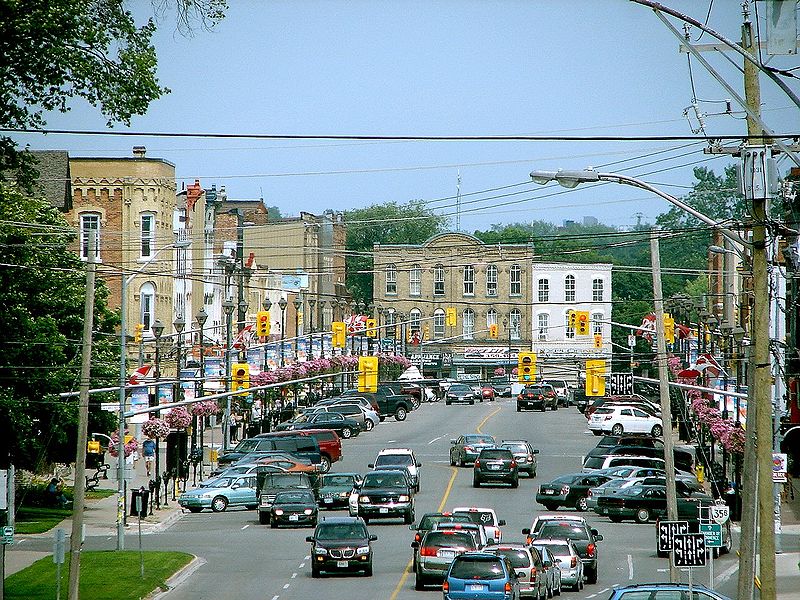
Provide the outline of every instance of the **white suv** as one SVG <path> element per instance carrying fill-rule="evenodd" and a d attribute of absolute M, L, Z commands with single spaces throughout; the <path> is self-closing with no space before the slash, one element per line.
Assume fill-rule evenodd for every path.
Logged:
<path fill-rule="evenodd" d="M 419 492 L 421 487 L 420 476 L 420 470 L 422 463 L 418 462 L 412 450 L 408 448 L 385 448 L 379 452 L 374 462 L 369 464 L 369 468 L 378 469 L 406 469 L 409 474 L 411 483 L 414 488 L 415 493 Z"/>
<path fill-rule="evenodd" d="M 659 438 L 663 433 L 662 419 L 633 406 L 601 406 L 592 414 L 588 423 L 588 427 L 596 436 L 609 432 L 613 435 L 622 435 L 626 433 L 645 433 Z"/>
<path fill-rule="evenodd" d="M 460 514 L 468 516 L 473 523 L 484 526 L 488 539 L 494 539 L 494 544 L 500 544 L 502 540 L 502 534 L 500 527 L 506 524 L 505 520 L 498 519 L 494 510 L 490 508 L 476 507 L 457 507 L 450 510 L 454 514 Z"/>

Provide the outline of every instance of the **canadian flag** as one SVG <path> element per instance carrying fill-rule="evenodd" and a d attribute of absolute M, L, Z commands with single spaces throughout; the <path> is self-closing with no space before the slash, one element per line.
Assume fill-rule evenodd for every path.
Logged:
<path fill-rule="evenodd" d="M 698 371 L 709 375 L 710 377 L 715 378 L 725 371 L 711 354 L 706 353 L 699 355 L 692 368 Z"/>
<path fill-rule="evenodd" d="M 129 385 L 137 385 L 141 383 L 150 376 L 153 366 L 151 365 L 144 365 L 138 368 L 129 378 Z"/>
<path fill-rule="evenodd" d="M 232 344 L 232 348 L 238 350 L 246 349 L 253 341 L 253 325 L 251 324 L 244 327 L 238 334 L 236 338 Z"/>

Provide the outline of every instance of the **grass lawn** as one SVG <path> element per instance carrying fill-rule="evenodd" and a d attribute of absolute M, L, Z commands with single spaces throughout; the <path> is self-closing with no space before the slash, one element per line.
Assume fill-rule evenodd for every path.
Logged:
<path fill-rule="evenodd" d="M 42 533 L 50 530 L 63 520 L 72 516 L 72 508 L 36 507 L 27 507 L 23 505 L 17 511 L 15 515 L 16 526 L 14 531 L 18 534 L 31 534 Z M 104 489 L 97 489 L 86 494 L 87 501 L 98 500 L 116 494 L 116 490 Z"/>
<path fill-rule="evenodd" d="M 88 600 L 137 600 L 162 587 L 165 581 L 192 560 L 192 555 L 180 552 L 144 551 L 144 579 L 140 575 L 140 559 L 138 551 L 83 551 L 81 555 L 80 580 L 80 598 Z M 28 600 L 32 598 L 56 598 L 56 567 L 50 555 L 39 560 L 31 566 L 8 577 L 5 583 L 5 600 Z M 66 597 L 68 589 L 69 552 L 61 569 L 61 590 L 62 598 Z"/>

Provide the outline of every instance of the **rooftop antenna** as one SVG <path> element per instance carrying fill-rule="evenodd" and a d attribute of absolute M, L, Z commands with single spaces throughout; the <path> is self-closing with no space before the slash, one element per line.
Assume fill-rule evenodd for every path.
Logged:
<path fill-rule="evenodd" d="M 460 215 L 461 193 L 461 181 L 460 168 L 457 173 L 457 184 L 456 207 L 456 231 L 460 231 Z"/>

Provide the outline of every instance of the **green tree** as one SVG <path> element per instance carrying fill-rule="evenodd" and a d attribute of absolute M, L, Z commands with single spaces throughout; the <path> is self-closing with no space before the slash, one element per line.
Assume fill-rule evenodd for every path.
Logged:
<path fill-rule="evenodd" d="M 57 394 L 78 389 L 81 359 L 81 347 L 86 289 L 84 264 L 69 246 L 76 238 L 61 214 L 42 200 L 27 197 L 15 187 L 0 183 L 0 306 L 0 330 L 4 331 L 3 351 L 0 355 L 0 462 L 12 461 L 17 467 L 35 469 L 49 462 L 74 462 L 78 411 L 77 398 L 61 399 Z M 117 383 L 119 353 L 114 329 L 119 319 L 107 309 L 107 288 L 98 280 L 93 331 L 92 386 L 97 387 Z M 90 400 L 90 431 L 106 432 L 114 427 L 114 416 L 99 409 L 100 397 L 93 395 Z"/>
<path fill-rule="evenodd" d="M 435 234 L 445 231 L 447 226 L 447 219 L 437 215 L 420 201 L 412 201 L 406 204 L 385 203 L 345 212 L 344 220 L 347 227 L 346 240 L 346 284 L 349 292 L 354 299 L 370 303 L 373 298 L 373 263 L 372 252 L 374 244 L 420 244 Z"/>

